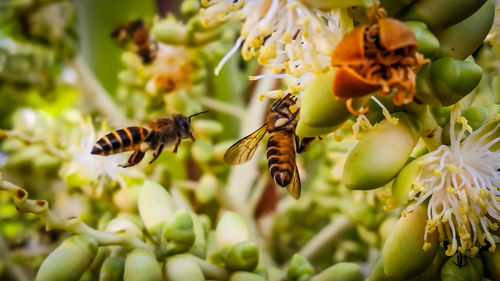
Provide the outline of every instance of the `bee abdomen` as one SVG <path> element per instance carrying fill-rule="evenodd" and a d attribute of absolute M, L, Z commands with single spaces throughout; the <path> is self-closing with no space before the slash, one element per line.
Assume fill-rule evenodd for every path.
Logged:
<path fill-rule="evenodd" d="M 295 157 L 294 146 L 292 136 L 287 134 L 279 133 L 272 133 L 269 138 L 267 146 L 267 153 L 268 165 L 270 172 L 271 176 L 275 181 L 275 182 L 281 186 L 285 186 L 289 184 L 292 178 L 294 170 L 295 161 Z"/>
<path fill-rule="evenodd" d="M 98 140 L 94 146 L 92 150 L 91 154 L 105 155 L 109 155 L 127 151 L 137 150 L 145 138 L 148 133 L 147 129 L 139 127 L 128 127 L 110 133 Z"/>

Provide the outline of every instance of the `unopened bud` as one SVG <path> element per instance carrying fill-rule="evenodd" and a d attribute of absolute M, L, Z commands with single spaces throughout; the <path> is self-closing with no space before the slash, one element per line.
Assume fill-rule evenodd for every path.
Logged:
<path fill-rule="evenodd" d="M 127 255 L 125 262 L 124 275 L 124 281 L 161 281 L 163 280 L 160 266 L 155 256 L 151 250 L 143 249 L 135 249 Z"/>
<path fill-rule="evenodd" d="M 184 210 L 178 210 L 174 215 L 174 216 L 167 221 L 164 228 L 163 233 L 164 238 L 167 240 L 167 245 L 166 250 L 168 255 L 186 252 L 190 249 L 193 244 L 195 239 L 195 235 L 193 223 L 191 216 L 189 212 Z"/>
<path fill-rule="evenodd" d="M 231 274 L 229 281 L 266 281 L 266 279 L 261 276 L 260 275 L 248 272 L 240 271 L 238 271 Z"/>
<path fill-rule="evenodd" d="M 196 262 L 191 256 L 186 254 L 181 254 L 183 255 L 178 255 L 168 258 L 165 265 L 165 275 L 167 280 L 172 281 L 205 281 L 205 278 L 200 268 Z"/>
<path fill-rule="evenodd" d="M 361 281 L 363 280 L 359 266 L 357 264 L 348 262 L 341 262 L 329 267 L 323 271 L 312 278 L 311 281 Z"/>
<path fill-rule="evenodd" d="M 483 265 L 481 259 L 477 258 L 470 258 L 464 255 L 461 266 L 457 265 L 457 259 L 454 255 L 445 262 L 441 269 L 441 281 L 481 281 L 483 274 Z"/>
<path fill-rule="evenodd" d="M 245 222 L 243 218 L 239 215 L 233 212 L 228 211 L 223 214 L 218 223 L 216 227 L 216 239 L 219 250 L 226 247 L 230 247 L 241 241 L 249 241 L 249 232 L 248 227 Z"/>
<path fill-rule="evenodd" d="M 68 280 L 79 280 L 83 274 L 91 264 L 97 252 L 97 242 L 92 238 L 81 235 L 76 235 L 67 239 L 46 258 L 41 265 L 37 273 L 36 280 L 39 281 L 48 281 L 59 280 L 63 281 Z"/>
<path fill-rule="evenodd" d="M 171 197 L 167 191 L 160 185 L 152 181 L 145 181 L 139 193 L 138 206 L 140 215 L 148 231 L 156 241 L 159 237 L 162 229 L 165 222 L 169 220 L 175 212 L 174 205 Z"/>
<path fill-rule="evenodd" d="M 259 259 L 259 251 L 257 246 L 254 242 L 248 241 L 243 241 L 236 244 L 222 253 L 225 263 L 232 271 L 242 270 L 243 271 L 253 271 L 256 267 L 258 263 Z"/>
<path fill-rule="evenodd" d="M 103 263 L 101 268 L 99 277 L 99 281 L 118 281 L 123 280 L 125 258 L 121 256 L 109 256 Z"/>
<path fill-rule="evenodd" d="M 287 272 L 287 280 L 297 281 L 302 280 L 309 280 L 314 276 L 315 272 L 314 268 L 312 266 L 306 258 L 299 254 L 295 254 L 292 258 L 290 264 L 290 266 Z"/>

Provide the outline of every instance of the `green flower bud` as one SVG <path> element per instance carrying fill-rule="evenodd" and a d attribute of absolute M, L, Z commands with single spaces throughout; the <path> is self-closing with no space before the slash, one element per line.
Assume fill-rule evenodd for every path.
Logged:
<path fill-rule="evenodd" d="M 146 228 L 153 238 L 157 241 L 159 237 L 164 224 L 175 212 L 174 205 L 171 197 L 167 191 L 160 185 L 151 181 L 145 181 L 139 193 L 138 206 L 140 215 L 144 223 Z"/>
<path fill-rule="evenodd" d="M 199 183 L 197 189 L 196 187 L 195 196 L 197 201 L 201 204 L 205 204 L 211 201 L 215 198 L 217 191 L 218 183 L 217 179 L 214 175 L 210 174 L 205 174 L 200 178 Z"/>
<path fill-rule="evenodd" d="M 8 159 L 9 164 L 13 166 L 27 165 L 31 165 L 33 161 L 33 159 L 35 159 L 41 155 L 45 154 L 45 148 L 41 145 L 36 145 L 27 146 L 21 150 L 16 151 L 16 153 L 10 156 Z"/>
<path fill-rule="evenodd" d="M 304 280 L 309 280 L 314 276 L 315 272 L 314 268 L 312 266 L 306 258 L 299 254 L 294 254 L 294 255 L 291 260 L 289 270 L 288 268 L 287 275 L 287 280 L 293 281 Z"/>
<path fill-rule="evenodd" d="M 128 69 L 124 70 L 123 70 L 118 73 L 118 77 L 119 81 L 126 85 L 131 86 L 142 86 L 144 82 L 142 80 L 137 74 L 136 72 Z"/>
<path fill-rule="evenodd" d="M 343 182 L 345 186 L 351 189 L 360 189 L 364 190 L 378 188 L 390 182 L 404 166 L 408 159 L 418 139 L 420 132 L 419 126 L 410 119 L 411 117 L 402 113 L 397 113 L 393 116 L 399 119 L 399 123 L 395 125 L 386 120 L 382 121 L 376 128 L 366 134 L 355 146 L 350 152 L 346 160 L 343 173 Z"/>
<path fill-rule="evenodd" d="M 2 140 L 2 146 L 1 146 L 3 151 L 8 154 L 11 154 L 17 151 L 25 148 L 26 146 L 24 142 L 20 140 L 12 138 L 8 139 Z"/>
<path fill-rule="evenodd" d="M 379 229 L 379 233 L 381 241 L 385 241 L 390 234 L 391 233 L 392 233 L 395 228 L 397 224 L 398 220 L 397 218 L 391 216 L 391 217 L 386 218 L 380 225 Z"/>
<path fill-rule="evenodd" d="M 433 107 L 438 107 L 451 105 L 459 101 L 476 87 L 481 79 L 482 75 L 482 69 L 473 62 L 458 60 L 449 57 L 445 57 L 422 67 L 417 77 L 417 86 L 416 95 L 419 99 Z"/>
<path fill-rule="evenodd" d="M 121 256 L 109 256 L 103 263 L 101 268 L 99 277 L 99 281 L 118 281 L 123 280 L 125 258 Z"/>
<path fill-rule="evenodd" d="M 79 280 L 83 274 L 91 264 L 97 252 L 97 241 L 89 237 L 81 235 L 76 235 L 67 239 L 46 258 L 41 265 L 37 273 L 36 280 L 41 281 L 45 280 L 50 281 Z"/>
<path fill-rule="evenodd" d="M 450 26 L 463 20 L 468 17 L 482 6 L 485 0 L 457 0 L 453 1 L 447 0 L 436 1 L 432 0 L 418 0 L 408 8 L 410 9 L 405 10 L 402 17 L 405 20 L 412 20 L 424 22 L 432 30 L 440 30 Z"/>
<path fill-rule="evenodd" d="M 425 271 L 410 279 L 406 280 L 407 281 L 412 281 L 433 280 L 440 280 L 440 275 L 441 269 L 444 263 L 447 259 L 448 257 L 445 253 L 445 249 L 441 247 L 440 247 L 432 262 L 425 270 Z"/>
<path fill-rule="evenodd" d="M 41 154 L 43 155 L 40 155 L 34 159 L 33 160 L 33 164 L 36 170 L 37 169 L 53 169 L 58 167 L 61 162 L 60 158 L 51 155 L 45 154 Z"/>
<path fill-rule="evenodd" d="M 459 267 L 457 264 L 457 259 L 454 255 L 446 261 L 441 269 L 441 281 L 481 281 L 483 274 L 483 265 L 481 259 L 477 258 L 469 258 L 465 256 L 463 258 L 463 264 Z"/>
<path fill-rule="evenodd" d="M 384 271 L 382 258 L 380 258 L 373 267 L 366 281 L 384 281 L 389 280 Z"/>
<path fill-rule="evenodd" d="M 200 9 L 200 5 L 199 1 L 195 0 L 185 0 L 187 1 L 182 1 L 181 6 L 181 12 L 182 16 L 187 18 L 192 16 L 196 14 L 199 10 Z"/>
<path fill-rule="evenodd" d="M 477 130 L 484 122 L 490 113 L 491 106 L 475 106 L 466 109 L 461 112 L 461 115 L 467 119 L 468 123 L 472 128 L 473 130 Z M 497 105 L 498 110 L 500 110 L 500 106 Z"/>
<path fill-rule="evenodd" d="M 396 204 L 400 205 L 405 204 L 408 200 L 408 196 L 411 189 L 414 181 L 423 167 L 424 161 L 426 157 L 424 155 L 412 161 L 403 168 L 398 174 L 393 182 L 392 187 L 392 198 Z"/>
<path fill-rule="evenodd" d="M 329 267 L 323 271 L 312 278 L 311 281 L 361 281 L 363 280 L 359 266 L 357 264 L 349 262 L 341 262 Z"/>
<path fill-rule="evenodd" d="M 493 253 L 486 251 L 482 252 L 481 255 L 483 258 L 483 262 L 485 271 L 485 275 L 493 280 L 500 280 L 500 252 L 498 243 L 496 249 Z"/>
<path fill-rule="evenodd" d="M 493 23 L 495 6 L 492 0 L 486 0 L 483 5 L 471 15 L 462 21 L 454 25 L 447 28 L 436 34 L 441 46 L 441 56 L 450 56 L 459 59 L 465 59 L 481 45 L 489 32 Z M 447 5 L 445 9 L 435 10 L 441 14 L 444 11 L 455 10 L 449 8 L 455 7 L 461 10 L 465 11 L 463 5 L 458 5 L 454 3 L 451 5 Z M 483 2 L 483 0 L 472 1 L 468 0 L 460 1 L 461 2 Z M 449 2 L 447 1 L 433 1 L 436 2 Z"/>
<path fill-rule="evenodd" d="M 245 271 L 253 271 L 256 267 L 258 263 L 259 259 L 259 251 L 257 246 L 254 242 L 248 241 L 242 241 L 229 248 L 222 252 L 222 255 L 225 263 L 231 271 L 236 271 L 240 270 Z"/>
<path fill-rule="evenodd" d="M 136 224 L 129 220 L 125 218 L 113 218 L 107 225 L 104 231 L 118 233 L 123 233 L 125 232 L 136 236 L 142 238 L 143 234 L 142 231 Z"/>
<path fill-rule="evenodd" d="M 427 58 L 434 58 L 438 53 L 440 49 L 439 41 L 438 40 L 427 27 L 425 23 L 417 21 L 408 21 L 404 22 L 412 31 L 416 37 L 418 41 L 418 51 L 422 54 Z"/>
<path fill-rule="evenodd" d="M 451 111 L 453 107 L 454 106 L 449 106 L 445 107 L 436 107 L 431 109 L 432 113 L 432 114 L 434 117 L 439 126 L 443 127 L 444 126 L 449 122 L 450 118 Z"/>
<path fill-rule="evenodd" d="M 220 142 L 216 144 L 215 145 L 213 151 L 213 156 L 214 160 L 221 162 L 223 162 L 225 152 L 238 140 L 228 140 L 226 141 Z"/>
<path fill-rule="evenodd" d="M 232 273 L 229 279 L 229 281 L 266 281 L 266 279 L 261 276 L 257 274 L 242 271 L 238 271 L 233 273 Z"/>
<path fill-rule="evenodd" d="M 200 268 L 194 259 L 189 255 L 184 254 L 182 255 L 177 255 L 167 259 L 165 267 L 165 275 L 167 280 L 172 281 L 205 281 L 205 278 Z"/>
<path fill-rule="evenodd" d="M 206 163 L 212 159 L 213 155 L 213 146 L 212 142 L 206 139 L 199 139 L 193 143 L 192 148 L 192 155 L 195 161 L 199 163 Z"/>
<path fill-rule="evenodd" d="M 185 27 L 180 23 L 176 22 L 175 18 L 171 17 L 167 17 L 167 18 L 158 22 L 153 25 L 152 32 L 153 36 L 159 41 L 165 44 L 176 45 L 181 45 L 187 43 L 187 32 Z"/>
<path fill-rule="evenodd" d="M 395 14 L 399 11 L 411 4 L 415 0 L 380 0 L 380 2 L 381 6 L 385 9 L 390 16 Z"/>
<path fill-rule="evenodd" d="M 124 272 L 124 281 L 163 281 L 162 275 L 161 268 L 155 256 L 151 250 L 143 249 L 135 249 L 126 256 Z"/>
<path fill-rule="evenodd" d="M 209 138 L 213 136 L 217 135 L 223 132 L 224 130 L 223 126 L 218 122 L 213 120 L 201 119 L 193 122 L 192 125 L 193 131 L 197 133 L 196 134 L 197 138 Z"/>
<path fill-rule="evenodd" d="M 243 218 L 237 214 L 233 212 L 228 211 L 223 214 L 218 223 L 216 227 L 216 239 L 219 250 L 226 247 L 230 247 L 241 241 L 249 241 L 249 232 L 248 227 L 245 222 Z"/>
<path fill-rule="evenodd" d="M 165 225 L 163 232 L 163 237 L 168 241 L 167 243 L 166 250 L 168 255 L 180 253 L 188 251 L 192 246 L 195 240 L 195 235 L 193 221 L 189 212 L 184 210 L 178 210 L 175 214 Z"/>
<path fill-rule="evenodd" d="M 120 211 L 131 213 L 136 213 L 137 209 L 138 200 L 139 192 L 140 188 L 137 186 L 131 186 L 133 187 L 125 188 L 121 188 L 116 191 L 113 195 L 113 202 L 117 208 L 121 210 Z"/>
<path fill-rule="evenodd" d="M 285 280 L 285 273 L 281 270 L 275 267 L 268 267 L 266 268 L 268 279 L 268 281 L 278 281 Z"/>
<path fill-rule="evenodd" d="M 125 52 L 121 55 L 121 60 L 128 69 L 130 69 L 137 70 L 142 68 L 143 66 L 141 59 L 136 53 L 129 51 Z"/>
<path fill-rule="evenodd" d="M 395 228 L 386 240 L 382 250 L 382 254 L 383 266 L 386 276 L 395 280 L 404 280 L 412 277 L 425 270 L 431 263 L 435 256 L 438 249 L 438 235 L 437 231 L 427 234 L 427 240 L 424 242 L 424 233 L 426 225 L 427 215 L 427 211 L 426 206 L 420 205 L 411 212 L 400 218 Z M 431 243 L 426 245 L 427 250 L 424 250 L 424 243 Z"/>
<path fill-rule="evenodd" d="M 205 231 L 202 222 L 198 216 L 193 212 L 189 212 L 191 216 L 191 218 L 193 222 L 193 226 L 195 235 L 195 239 L 193 245 L 190 250 L 190 253 L 200 258 L 204 259 L 206 255 L 206 244 Z"/>
<path fill-rule="evenodd" d="M 346 100 L 336 98 L 333 93 L 332 86 L 332 81 L 335 71 L 333 69 L 326 73 L 317 75 L 310 83 L 304 93 L 301 101 L 300 118 L 296 130 L 296 134 L 300 137 L 313 137 L 330 133 L 334 131 L 352 115 L 346 108 Z M 355 100 L 352 105 L 356 108 L 367 102 L 368 97 L 364 97 Z"/>

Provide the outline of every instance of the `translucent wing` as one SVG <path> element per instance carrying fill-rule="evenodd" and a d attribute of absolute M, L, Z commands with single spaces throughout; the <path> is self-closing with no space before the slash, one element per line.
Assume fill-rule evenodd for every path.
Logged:
<path fill-rule="evenodd" d="M 266 123 L 254 132 L 238 141 L 228 149 L 224 155 L 224 161 L 229 164 L 241 164 L 246 162 L 252 158 L 254 154 L 259 143 L 267 132 L 267 123 Z"/>
<path fill-rule="evenodd" d="M 286 187 L 287 190 L 291 196 L 295 199 L 299 199 L 301 192 L 301 185 L 300 178 L 297 166 L 295 165 L 294 175 L 293 176 L 292 180 Z"/>

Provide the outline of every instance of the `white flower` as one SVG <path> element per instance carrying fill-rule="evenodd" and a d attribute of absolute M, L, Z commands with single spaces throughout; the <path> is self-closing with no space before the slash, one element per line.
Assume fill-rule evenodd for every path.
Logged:
<path fill-rule="evenodd" d="M 467 124 L 467 120 L 463 117 L 459 117 L 460 112 L 458 107 L 455 107 L 450 117 L 450 146 L 441 145 L 438 149 L 425 156 L 423 168 L 413 185 L 410 197 L 417 202 L 405 211 L 408 212 L 428 200 L 428 219 L 424 236 L 437 230 L 441 241 L 447 240 L 449 244 L 446 254 L 451 256 L 457 251 L 474 255 L 478 253 L 480 247 L 486 245 L 487 240 L 490 244 L 490 252 L 495 250 L 495 242 L 490 231 L 498 230 L 498 221 L 500 217 L 500 207 L 499 203 L 500 189 L 500 152 L 497 147 L 500 139 L 500 115 L 485 123 L 475 131 Z M 463 125 L 460 133 L 456 136 L 454 127 L 457 123 Z M 424 249 L 429 248 L 430 244 L 426 242 Z"/>
<path fill-rule="evenodd" d="M 98 188 L 102 188 L 102 185 L 105 180 L 112 180 L 118 182 L 124 189 L 126 185 L 122 177 L 123 174 L 130 171 L 117 165 L 125 163 L 127 158 L 122 154 L 118 154 L 105 156 L 91 154 L 94 145 L 100 136 L 104 136 L 106 132 L 96 134 L 95 130 L 91 121 L 80 118 L 80 127 L 81 135 L 79 134 L 80 141 L 70 142 L 68 147 L 68 151 L 72 156 L 69 163 L 65 164 L 62 168 L 62 173 L 65 175 L 77 174 L 78 178 L 82 179 L 86 179 L 97 183 Z"/>
<path fill-rule="evenodd" d="M 241 47 L 242 57 L 247 60 L 253 57 L 258 57 L 259 64 L 271 69 L 276 74 L 285 73 L 298 78 L 294 86 L 288 90 L 293 93 L 301 91 L 304 86 L 301 80 L 309 80 L 312 73 L 319 73 L 328 70 L 330 63 L 330 54 L 343 36 L 339 26 L 339 12 L 326 12 L 297 0 L 214 0 L 210 1 L 202 0 L 202 4 L 208 7 L 201 11 L 202 21 L 205 26 L 213 26 L 217 21 L 238 20 L 244 21 L 240 36 L 232 50 L 224 57 L 216 70 L 216 74 L 230 56 Z"/>

